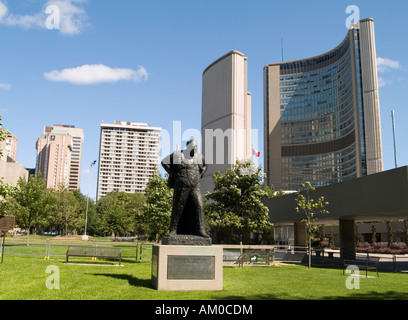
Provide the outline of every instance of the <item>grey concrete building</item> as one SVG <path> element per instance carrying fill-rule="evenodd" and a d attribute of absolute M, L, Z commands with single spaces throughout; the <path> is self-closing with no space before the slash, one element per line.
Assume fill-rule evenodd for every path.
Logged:
<path fill-rule="evenodd" d="M 248 91 L 247 78 L 247 58 L 240 52 L 236 51 L 232 51 L 218 59 L 211 64 L 204 70 L 202 78 L 202 122 L 201 126 L 202 140 L 202 152 L 208 165 L 208 169 L 203 178 L 201 183 L 203 192 L 212 191 L 214 186 L 213 183 L 212 175 L 218 171 L 223 172 L 234 165 L 236 161 L 251 158 L 251 96 Z"/>

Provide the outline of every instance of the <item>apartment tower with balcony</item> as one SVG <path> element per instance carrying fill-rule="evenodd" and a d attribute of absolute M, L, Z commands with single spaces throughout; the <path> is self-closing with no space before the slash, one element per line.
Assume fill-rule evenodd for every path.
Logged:
<path fill-rule="evenodd" d="M 159 168 L 160 140 L 160 136 L 161 128 L 155 127 L 149 127 L 146 123 L 142 123 L 121 121 L 116 121 L 112 124 L 104 123 L 101 124 L 97 190 L 97 200 L 110 192 L 116 190 L 129 193 L 139 192 L 143 192 L 149 180 Z"/>

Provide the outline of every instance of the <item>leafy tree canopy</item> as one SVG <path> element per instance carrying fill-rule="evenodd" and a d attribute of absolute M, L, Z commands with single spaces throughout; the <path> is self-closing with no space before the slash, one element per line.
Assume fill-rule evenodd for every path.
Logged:
<path fill-rule="evenodd" d="M 262 204 L 262 200 L 271 196 L 271 191 L 262 184 L 263 177 L 261 167 L 257 168 L 251 160 L 236 161 L 236 163 L 231 169 L 227 169 L 224 174 L 219 172 L 213 175 L 214 185 L 214 191 L 206 195 L 207 202 L 205 208 L 208 225 L 222 228 L 236 230 L 241 236 L 245 232 L 269 232 L 271 225 L 268 214 L 268 208 Z"/>
<path fill-rule="evenodd" d="M 168 176 L 162 177 L 162 175 L 157 172 L 149 181 L 145 190 L 146 201 L 144 207 L 144 211 L 143 220 L 145 224 L 147 234 L 149 239 L 158 241 L 169 232 L 173 198 L 173 190 L 167 186 Z"/>

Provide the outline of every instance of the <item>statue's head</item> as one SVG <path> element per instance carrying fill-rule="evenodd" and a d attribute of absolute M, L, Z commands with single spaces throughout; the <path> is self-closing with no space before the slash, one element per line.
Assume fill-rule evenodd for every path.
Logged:
<path fill-rule="evenodd" d="M 196 141 L 193 139 L 189 139 L 186 144 L 187 150 L 188 150 L 191 157 L 193 157 L 196 152 L 197 154 L 198 149 L 198 145 Z"/>

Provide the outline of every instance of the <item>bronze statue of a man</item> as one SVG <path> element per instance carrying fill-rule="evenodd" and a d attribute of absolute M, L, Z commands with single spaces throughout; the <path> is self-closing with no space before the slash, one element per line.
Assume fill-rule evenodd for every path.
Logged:
<path fill-rule="evenodd" d="M 184 235 L 207 238 L 210 238 L 205 230 L 203 202 L 200 186 L 200 181 L 207 168 L 203 156 L 198 153 L 198 148 L 196 140 L 189 140 L 186 145 L 186 150 L 177 150 L 162 160 L 162 166 L 169 175 L 169 186 L 174 189 L 173 198 L 173 204 L 171 217 L 170 232 L 166 239 L 175 238 L 179 235 Z"/>

